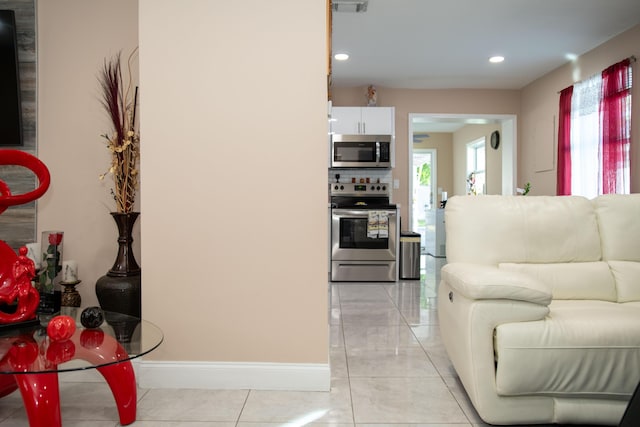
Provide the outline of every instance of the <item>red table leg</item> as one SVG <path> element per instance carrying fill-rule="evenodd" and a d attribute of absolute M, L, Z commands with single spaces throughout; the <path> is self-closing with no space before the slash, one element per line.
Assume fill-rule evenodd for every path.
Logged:
<path fill-rule="evenodd" d="M 130 361 L 126 361 L 111 365 L 106 366 L 96 369 L 102 374 L 109 386 L 115 399 L 117 406 L 121 425 L 128 425 L 134 422 L 136 418 L 137 392 L 134 370 Z"/>
<path fill-rule="evenodd" d="M 20 390 L 28 418 L 30 427 L 61 427 L 61 419 L 59 395 L 58 373 L 47 373 L 45 374 L 18 374 L 14 375 L 17 384 Z"/>
<path fill-rule="evenodd" d="M 85 329 L 79 335 L 77 331 L 72 340 L 77 343 L 76 347 L 75 358 L 87 361 L 96 366 L 105 365 L 97 368 L 105 379 L 111 390 L 117 405 L 121 425 L 128 425 L 134 422 L 136 418 L 137 392 L 134 369 L 130 361 L 126 352 L 117 340 L 100 330 Z"/>
<path fill-rule="evenodd" d="M 18 387 L 15 380 L 12 375 L 0 375 L 0 398 L 10 394 L 15 391 Z"/>
<path fill-rule="evenodd" d="M 29 421 L 30 427 L 61 427 L 61 418 L 58 375 L 56 371 L 59 364 L 75 359 L 82 359 L 93 365 L 105 379 L 109 386 L 116 402 L 121 426 L 131 424 L 136 420 L 137 400 L 137 389 L 133 367 L 126 351 L 117 340 L 98 329 L 77 330 L 69 340 L 50 341 L 46 347 L 41 348 L 32 338 L 16 339 L 6 356 L 0 360 L 0 364 L 9 364 L 12 372 L 22 372 L 50 370 L 46 373 L 17 373 L 12 376 L 20 390 Z M 11 392 L 11 381 L 0 381 L 0 397 Z"/>

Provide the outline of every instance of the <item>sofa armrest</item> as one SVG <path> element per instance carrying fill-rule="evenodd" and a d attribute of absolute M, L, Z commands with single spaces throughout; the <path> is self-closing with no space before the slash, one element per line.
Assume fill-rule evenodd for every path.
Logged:
<path fill-rule="evenodd" d="M 550 287 L 530 276 L 517 272 L 501 270 L 496 266 L 465 263 L 452 263 L 444 265 L 441 271 L 441 278 L 448 283 L 451 288 L 468 298 L 473 300 L 490 299 L 502 299 L 524 301 L 546 306 L 552 301 L 552 295 Z"/>
<path fill-rule="evenodd" d="M 471 401 L 483 420 L 492 424 L 508 424 L 514 413 L 548 414 L 552 406 L 544 399 L 507 400 L 498 394 L 496 386 L 496 355 L 494 349 L 494 333 L 497 326 L 507 323 L 540 321 L 549 315 L 552 296 L 550 287 L 525 273 L 501 269 L 497 266 L 466 263 L 449 263 L 442 268 L 437 301 L 438 320 L 442 341 L 451 362 Z"/>

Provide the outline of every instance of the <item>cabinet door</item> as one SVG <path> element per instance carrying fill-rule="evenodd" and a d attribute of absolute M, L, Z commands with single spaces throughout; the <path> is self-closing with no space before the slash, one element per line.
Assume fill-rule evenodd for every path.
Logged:
<path fill-rule="evenodd" d="M 394 107 L 363 107 L 361 112 L 362 120 L 361 133 L 375 135 L 394 135 Z"/>
<path fill-rule="evenodd" d="M 333 107 L 331 113 L 331 132 L 335 134 L 357 134 L 361 133 L 360 129 L 361 127 L 361 107 Z"/>

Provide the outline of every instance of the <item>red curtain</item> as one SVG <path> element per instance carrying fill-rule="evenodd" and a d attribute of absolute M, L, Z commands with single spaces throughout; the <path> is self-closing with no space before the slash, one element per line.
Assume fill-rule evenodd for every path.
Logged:
<path fill-rule="evenodd" d="M 628 182 L 628 177 L 624 177 L 622 173 L 625 165 L 629 163 L 630 127 L 630 117 L 628 113 L 631 108 L 631 73 L 630 60 L 626 59 L 605 69 L 602 73 L 602 90 L 600 106 L 602 141 L 601 151 L 602 161 L 602 194 L 619 193 L 624 193 L 625 178 Z"/>
<path fill-rule="evenodd" d="M 573 89 L 573 85 L 561 91 L 560 95 L 559 110 L 558 137 L 557 175 L 557 195 L 571 195 L 571 108 Z"/>

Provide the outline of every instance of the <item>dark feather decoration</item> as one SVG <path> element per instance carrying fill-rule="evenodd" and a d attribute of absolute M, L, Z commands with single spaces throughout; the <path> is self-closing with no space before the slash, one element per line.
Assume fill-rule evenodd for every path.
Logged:
<path fill-rule="evenodd" d="M 133 211 L 138 182 L 137 176 L 138 172 L 137 168 L 139 157 L 139 135 L 135 129 L 135 111 L 137 106 L 138 90 L 136 86 L 132 101 L 131 96 L 131 79 L 130 64 L 132 56 L 136 53 L 137 48 L 129 57 L 128 66 L 128 82 L 126 88 L 123 82 L 121 66 L 121 54 L 119 53 L 109 60 L 105 60 L 99 78 L 102 95 L 101 103 L 108 115 L 113 127 L 112 133 L 103 135 L 107 141 L 107 146 L 112 154 L 112 165 L 108 172 L 101 175 L 102 180 L 107 173 L 112 173 L 114 180 L 114 188 L 112 193 L 116 202 L 116 208 L 119 213 L 129 213 Z"/>

